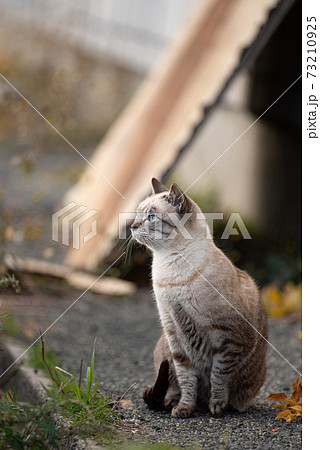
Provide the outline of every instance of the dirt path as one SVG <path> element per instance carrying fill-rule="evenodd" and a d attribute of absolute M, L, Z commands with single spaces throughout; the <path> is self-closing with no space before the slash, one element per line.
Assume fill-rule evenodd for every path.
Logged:
<path fill-rule="evenodd" d="M 101 374 L 104 389 L 120 397 L 135 381 L 136 383 L 126 397 L 132 401 L 133 407 L 123 411 L 123 416 L 130 426 L 133 439 L 154 442 L 164 442 L 184 446 L 215 449 L 301 449 L 301 423 L 288 424 L 282 421 L 275 421 L 276 412 L 265 399 L 269 394 L 279 392 L 290 394 L 292 383 L 298 378 L 298 374 L 273 350 L 269 347 L 268 356 L 268 370 L 266 382 L 258 397 L 255 405 L 245 413 L 228 413 L 217 418 L 209 415 L 197 413 L 191 419 L 181 420 L 171 418 L 169 414 L 149 411 L 142 400 L 141 393 L 145 387 L 152 384 L 154 377 L 152 354 L 155 343 L 160 333 L 160 327 L 155 306 L 149 291 L 139 291 L 132 299 L 108 299 L 90 294 L 83 296 L 55 325 L 48 333 L 46 341 L 48 346 L 61 356 L 65 369 L 77 371 L 81 357 L 88 363 L 90 359 L 94 338 L 97 337 L 96 350 L 96 371 Z M 8 296 L 2 297 L 16 317 L 20 316 L 30 336 L 40 328 L 44 330 L 81 294 L 73 291 L 68 298 L 23 296 L 15 297 Z M 297 335 L 302 325 L 282 319 L 270 321 L 270 342 L 301 372 L 301 341 Z"/>

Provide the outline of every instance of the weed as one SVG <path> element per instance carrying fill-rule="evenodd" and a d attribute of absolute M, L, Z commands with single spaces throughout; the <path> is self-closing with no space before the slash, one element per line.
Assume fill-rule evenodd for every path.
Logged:
<path fill-rule="evenodd" d="M 42 353 L 42 343 L 36 344 L 30 348 L 28 355 L 28 359 L 27 364 L 32 368 L 41 370 L 45 375 L 48 370 L 43 360 Z M 56 366 L 61 365 L 61 361 L 59 357 L 54 353 L 50 349 L 46 348 L 45 353 L 45 359 L 49 366 L 52 367 Z"/>
<path fill-rule="evenodd" d="M 117 402 L 111 396 L 100 391 L 100 375 L 94 383 L 95 371 L 95 341 L 90 365 L 87 369 L 86 383 L 83 387 L 81 370 L 80 368 L 79 381 L 75 375 L 55 366 L 58 359 L 50 352 L 46 352 L 43 339 L 41 334 L 41 345 L 33 347 L 31 357 L 28 361 L 35 367 L 45 370 L 52 380 L 51 387 L 45 388 L 47 395 L 47 399 L 43 404 L 34 406 L 17 400 L 16 391 L 6 393 L 0 400 L 0 448 L 33 449 L 60 448 L 61 443 L 71 442 L 80 437 L 85 440 L 92 437 L 101 444 L 108 444 L 112 441 L 115 429 L 114 425 L 120 420 L 116 411 Z"/>
<path fill-rule="evenodd" d="M 47 403 L 41 406 L 34 406 L 27 403 L 22 403 L 17 401 L 17 396 L 14 389 L 13 392 L 9 392 L 0 398 L 0 448 L 5 449 L 37 449 L 58 448 L 58 443 L 59 433 L 52 418 L 51 409 Z"/>
<path fill-rule="evenodd" d="M 62 423 L 67 420 L 69 424 L 69 428 L 75 434 L 84 439 L 93 437 L 101 443 L 105 443 L 110 441 L 112 436 L 113 425 L 119 422 L 119 417 L 115 409 L 117 402 L 110 395 L 103 393 L 100 389 L 100 375 L 94 384 L 95 366 L 95 347 L 96 339 L 94 342 L 90 365 L 87 369 L 86 385 L 82 387 L 82 362 L 80 366 L 79 381 L 74 372 L 72 374 L 57 366 L 53 368 L 46 359 L 46 355 L 44 349 L 44 342 L 42 338 L 42 358 L 44 363 L 53 382 L 52 388 L 47 389 L 48 398 L 56 404 L 58 413 L 61 417 Z"/>
<path fill-rule="evenodd" d="M 1 275 L 0 278 L 0 288 L 5 288 L 12 287 L 15 291 L 16 293 L 20 293 L 21 291 L 19 280 L 16 279 L 14 274 L 6 273 L 8 274 Z"/>

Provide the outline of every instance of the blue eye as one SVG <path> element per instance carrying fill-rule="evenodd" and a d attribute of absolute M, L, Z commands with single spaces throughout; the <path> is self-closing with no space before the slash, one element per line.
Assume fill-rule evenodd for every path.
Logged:
<path fill-rule="evenodd" d="M 150 215 L 152 214 L 148 215 L 148 218 L 149 222 L 154 222 L 156 219 L 156 215 Z"/>

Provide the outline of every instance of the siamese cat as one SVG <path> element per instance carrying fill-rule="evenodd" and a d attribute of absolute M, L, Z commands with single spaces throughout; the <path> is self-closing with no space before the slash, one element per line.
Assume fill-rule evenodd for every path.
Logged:
<path fill-rule="evenodd" d="M 242 411 L 256 395 L 264 382 L 266 371 L 266 356 L 268 332 L 267 318 L 256 284 L 247 273 L 235 267 L 231 262 L 214 244 L 209 228 L 199 207 L 175 183 L 168 190 L 161 182 L 152 178 L 153 195 L 141 202 L 137 209 L 137 215 L 131 226 L 132 237 L 148 247 L 153 253 L 152 275 L 153 287 L 163 331 L 154 351 L 154 362 L 158 376 L 154 386 L 145 390 L 144 399 L 148 406 L 153 409 L 170 408 L 173 417 L 186 418 L 192 415 L 198 403 L 217 415 L 229 407 Z"/>

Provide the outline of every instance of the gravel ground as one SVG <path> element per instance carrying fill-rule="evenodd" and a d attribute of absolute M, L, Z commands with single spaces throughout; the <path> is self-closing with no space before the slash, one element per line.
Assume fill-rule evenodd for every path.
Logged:
<path fill-rule="evenodd" d="M 293 382 L 298 378 L 297 372 L 270 347 L 268 353 L 268 368 L 267 379 L 254 404 L 249 410 L 243 413 L 230 412 L 216 418 L 204 413 L 197 413 L 191 418 L 183 420 L 171 418 L 170 413 L 149 411 L 142 400 L 142 392 L 145 387 L 151 385 L 155 377 L 152 358 L 153 348 L 160 334 L 160 327 L 155 304 L 149 291 L 141 290 L 132 298 L 106 298 L 92 294 L 86 294 L 49 330 L 46 340 L 47 345 L 62 357 L 65 369 L 77 371 L 82 357 L 87 365 L 90 360 L 94 338 L 97 337 L 96 350 L 96 373 L 100 373 L 104 389 L 119 397 L 136 381 L 136 385 L 128 392 L 126 398 L 132 401 L 133 406 L 122 412 L 133 440 L 153 442 L 167 442 L 184 447 L 211 449 L 301 449 L 301 423 L 288 424 L 283 421 L 275 421 L 276 412 L 265 399 L 272 393 L 283 392 L 290 395 Z M 24 325 L 31 337 L 40 328 L 44 331 L 81 293 L 72 292 L 68 298 L 33 296 L 2 296 L 3 301 L 16 317 L 23 318 Z M 289 322 L 285 319 L 270 320 L 269 329 L 270 341 L 290 362 L 296 368 L 301 372 L 301 340 L 297 336 L 302 324 Z"/>

